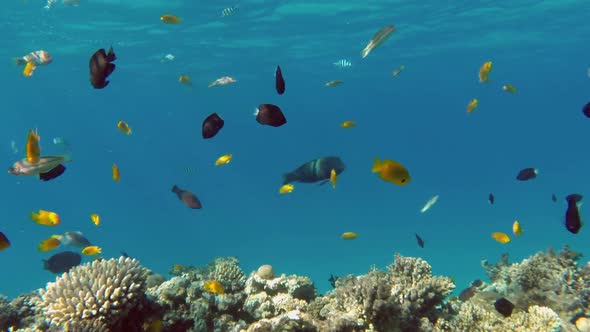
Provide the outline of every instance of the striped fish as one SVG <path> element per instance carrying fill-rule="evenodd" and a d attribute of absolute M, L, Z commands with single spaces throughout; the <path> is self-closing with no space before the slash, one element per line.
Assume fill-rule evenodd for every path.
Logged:
<path fill-rule="evenodd" d="M 238 7 L 236 6 L 231 6 L 233 7 L 228 7 L 223 9 L 221 13 L 221 16 L 224 17 L 230 16 L 236 14 L 238 11 Z"/>
<path fill-rule="evenodd" d="M 349 60 L 343 59 L 342 59 L 333 63 L 333 65 L 339 68 L 344 68 L 351 67 L 352 65 L 352 64 Z"/>
<path fill-rule="evenodd" d="M 44 8 L 48 10 L 52 8 L 53 8 L 53 7 L 57 2 L 57 0 L 47 0 L 47 3 L 45 7 Z"/>

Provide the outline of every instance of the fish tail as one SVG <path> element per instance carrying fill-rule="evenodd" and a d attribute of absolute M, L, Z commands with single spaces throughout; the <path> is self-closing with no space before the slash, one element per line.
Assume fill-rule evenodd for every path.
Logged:
<path fill-rule="evenodd" d="M 297 180 L 297 177 L 295 173 L 287 173 L 283 175 L 283 184 L 286 184 L 294 182 Z"/>
<path fill-rule="evenodd" d="M 172 189 L 171 190 L 172 192 L 177 193 L 180 191 L 179 187 L 177 185 L 173 185 Z"/>
<path fill-rule="evenodd" d="M 372 168 L 372 172 L 379 172 L 381 168 L 381 163 L 378 157 L 375 157 L 374 159 L 374 163 Z"/>
<path fill-rule="evenodd" d="M 24 65 L 28 62 L 22 58 L 13 58 L 13 60 L 16 66 L 17 65 Z"/>
<path fill-rule="evenodd" d="M 39 218 L 39 214 L 37 214 L 33 212 L 31 212 L 30 215 L 30 219 L 34 221 L 37 221 Z"/>

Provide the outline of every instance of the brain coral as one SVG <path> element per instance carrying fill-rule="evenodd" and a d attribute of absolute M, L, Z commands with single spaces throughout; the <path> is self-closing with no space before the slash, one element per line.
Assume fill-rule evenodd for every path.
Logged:
<path fill-rule="evenodd" d="M 136 259 L 122 257 L 118 259 L 102 260 L 96 260 L 89 264 L 78 266 L 65 273 L 54 282 L 48 284 L 46 288 L 40 290 L 41 297 L 37 305 L 49 323 L 69 331 L 77 331 L 90 330 L 94 331 L 113 330 L 130 311 L 140 305 L 143 299 L 148 271 L 140 265 Z"/>

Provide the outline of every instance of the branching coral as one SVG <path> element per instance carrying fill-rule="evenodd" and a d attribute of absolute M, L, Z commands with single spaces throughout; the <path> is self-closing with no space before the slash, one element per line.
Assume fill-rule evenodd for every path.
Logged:
<path fill-rule="evenodd" d="M 40 290 L 41 298 L 37 307 L 45 315 L 48 322 L 69 331 L 97 331 L 110 330 L 119 325 L 129 312 L 137 307 L 144 299 L 145 284 L 148 271 L 144 268 L 134 259 L 122 257 L 118 259 L 96 260 L 89 264 L 78 266 L 65 273 L 54 282 L 47 285 L 46 289 Z"/>

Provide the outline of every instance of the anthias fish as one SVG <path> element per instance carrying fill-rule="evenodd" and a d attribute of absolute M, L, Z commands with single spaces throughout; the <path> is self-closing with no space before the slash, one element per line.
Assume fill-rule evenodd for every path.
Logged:
<path fill-rule="evenodd" d="M 324 181 L 321 184 L 327 183 L 330 179 L 332 170 L 338 175 L 345 169 L 345 165 L 339 157 L 334 157 L 325 157 L 312 160 L 305 163 L 293 171 L 284 175 L 283 178 L 283 184 L 286 184 L 295 182 L 312 183 L 320 181 Z"/>

